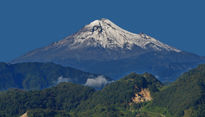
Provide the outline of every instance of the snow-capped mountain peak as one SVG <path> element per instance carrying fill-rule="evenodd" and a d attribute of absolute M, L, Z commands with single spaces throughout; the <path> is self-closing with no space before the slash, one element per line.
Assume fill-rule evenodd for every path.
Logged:
<path fill-rule="evenodd" d="M 99 47 L 112 49 L 114 48 L 118 48 L 130 50 L 137 46 L 143 49 L 152 49 L 155 51 L 160 51 L 162 50 L 179 52 L 181 51 L 177 49 L 164 44 L 157 40 L 143 33 L 139 34 L 135 34 L 127 31 L 121 28 L 109 20 L 104 18 L 102 18 L 104 19 L 96 20 L 85 26 L 78 32 L 71 36 L 70 36 L 63 40 L 56 43 L 54 43 L 58 45 L 56 46 L 63 46 L 61 45 L 68 46 L 68 44 L 70 49 L 74 49 L 88 47 Z"/>
<path fill-rule="evenodd" d="M 185 52 L 172 47 L 165 44 L 159 41 L 154 38 L 143 33 L 136 34 L 126 31 L 107 19 L 99 19 L 101 20 L 96 20 L 86 25 L 76 33 L 67 37 L 60 41 L 56 42 L 44 47 L 36 49 L 12 61 L 11 63 L 32 62 L 51 62 L 59 64 L 66 66 L 70 66 L 88 72 L 100 74 L 111 77 L 116 79 L 120 78 L 126 74 L 132 72 L 148 72 L 152 73 L 156 76 L 163 81 L 171 81 L 175 80 L 178 76 L 180 74 L 189 68 L 193 68 L 196 64 L 204 63 L 205 58 L 199 56 L 194 54 Z"/>

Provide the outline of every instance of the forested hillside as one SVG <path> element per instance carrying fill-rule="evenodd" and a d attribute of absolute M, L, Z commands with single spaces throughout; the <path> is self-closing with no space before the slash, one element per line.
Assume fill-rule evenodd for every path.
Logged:
<path fill-rule="evenodd" d="M 81 71 L 73 68 L 68 67 L 64 67 L 56 64 L 50 63 L 39 63 L 36 62 L 32 63 L 24 63 L 14 64 L 0 63 L 0 90 L 3 90 L 11 88 L 16 88 L 30 90 L 42 89 L 57 85 L 58 83 L 63 82 L 71 82 L 79 84 L 86 84 L 89 78 L 90 79 L 94 79 L 98 77 L 99 75 Z M 99 82 L 99 87 L 96 85 L 93 87 L 101 88 L 102 87 L 107 83 L 105 82 L 109 82 L 110 79 L 107 78 L 102 76 L 102 79 L 105 81 L 100 84 Z"/>
<path fill-rule="evenodd" d="M 29 117 L 99 117 L 142 117 L 204 117 L 205 113 L 205 65 L 199 65 L 198 67 L 185 73 L 179 77 L 177 81 L 165 86 L 152 75 L 148 73 L 140 74 L 132 73 L 117 81 L 107 84 L 102 90 L 98 90 L 84 86 L 71 83 L 61 83 L 54 87 L 48 88 L 43 90 L 35 91 L 28 91 L 16 89 L 11 89 L 0 93 L 0 117 L 18 117 L 21 115 L 25 114 Z"/>

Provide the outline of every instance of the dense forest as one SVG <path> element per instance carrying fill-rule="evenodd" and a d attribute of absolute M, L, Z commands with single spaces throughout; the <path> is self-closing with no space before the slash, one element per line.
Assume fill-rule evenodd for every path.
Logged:
<path fill-rule="evenodd" d="M 64 115 L 68 116 L 86 116 L 90 115 L 101 116 L 126 116 L 134 114 L 128 110 L 130 109 L 129 104 L 133 101 L 131 100 L 135 93 L 139 92 L 141 89 L 146 88 L 150 89 L 151 93 L 157 92 L 162 85 L 160 82 L 151 75 L 147 73 L 140 75 L 132 73 L 118 81 L 109 84 L 101 90 L 97 90 L 88 87 L 70 83 L 61 83 L 55 87 L 50 88 L 39 91 L 27 91 L 16 89 L 10 89 L 9 91 L 5 91 L 0 93 L 0 116 L 5 117 L 10 117 L 14 116 L 15 117 L 21 115 L 26 112 L 28 112 L 29 117 L 42 117 L 46 116 L 51 117 L 49 114 L 56 116 L 60 116 Z"/>
<path fill-rule="evenodd" d="M 54 87 L 48 88 L 41 90 L 34 90 L 28 91 L 20 89 L 9 89 L 8 91 L 4 91 L 0 92 L 0 117 L 18 117 L 21 115 L 25 114 L 29 117 L 99 117 L 137 117 L 135 116 L 144 117 L 204 117 L 205 113 L 205 65 L 199 65 L 198 67 L 185 73 L 179 77 L 177 81 L 167 85 L 164 85 L 159 81 L 152 75 L 148 73 L 140 74 L 132 73 L 117 81 L 108 84 L 101 90 L 99 90 L 78 84 L 69 83 L 61 83 Z"/>
<path fill-rule="evenodd" d="M 70 83 L 61 83 L 55 87 L 46 89 L 41 91 L 25 91 L 17 89 L 10 89 L 9 91 L 1 92 L 0 95 L 0 116 L 3 117 L 10 117 L 14 116 L 15 117 L 19 117 L 19 116 L 27 111 L 32 113 L 33 112 L 41 111 L 48 114 L 50 113 L 65 114 L 75 108 L 79 105 L 81 101 L 85 100 L 91 96 L 94 92 L 95 90 L 92 88 L 87 87 Z M 40 116 L 35 116 L 38 117 Z"/>
<path fill-rule="evenodd" d="M 156 96 L 155 100 L 153 102 L 152 106 L 155 106 L 166 107 L 169 112 L 173 115 L 177 116 L 204 117 L 205 115 L 205 65 L 199 65 L 196 69 L 190 70 L 191 71 L 185 73 L 181 76 L 179 77 L 177 81 L 176 81 L 170 85 L 163 88 L 162 89 Z"/>

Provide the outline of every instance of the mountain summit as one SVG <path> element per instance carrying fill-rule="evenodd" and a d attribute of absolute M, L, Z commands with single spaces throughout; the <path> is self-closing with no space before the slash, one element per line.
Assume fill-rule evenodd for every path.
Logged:
<path fill-rule="evenodd" d="M 91 47 L 101 47 L 107 49 L 119 49 L 131 50 L 134 48 L 138 47 L 144 49 L 152 49 L 156 51 L 160 51 L 163 50 L 180 52 L 180 50 L 178 50 L 160 42 L 153 38 L 145 34 L 135 34 L 127 31 L 121 28 L 109 20 L 102 18 L 104 19 L 94 21 L 82 28 L 80 31 L 73 35 L 68 37 L 65 39 L 54 44 L 54 46 L 62 46 L 69 47 L 69 49 L 73 49 Z"/>
<path fill-rule="evenodd" d="M 107 19 L 103 18 L 104 19 L 96 20 L 85 26 L 74 34 L 69 36 L 64 39 L 42 48 L 37 49 L 26 54 L 12 61 L 12 63 L 27 62 L 54 62 L 63 65 L 67 65 L 83 70 L 90 72 L 103 74 L 111 77 L 116 79 L 131 72 L 143 72 L 147 71 L 152 73 L 159 77 L 163 81 L 171 81 L 175 79 L 181 72 L 193 67 L 200 63 L 204 62 L 205 59 L 199 56 L 190 53 L 184 52 L 161 42 L 143 33 L 136 34 L 126 31 Z"/>

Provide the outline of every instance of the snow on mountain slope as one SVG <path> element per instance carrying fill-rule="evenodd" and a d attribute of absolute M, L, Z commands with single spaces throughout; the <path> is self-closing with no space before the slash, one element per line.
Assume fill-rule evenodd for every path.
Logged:
<path fill-rule="evenodd" d="M 104 19 L 94 21 L 84 27 L 78 32 L 77 33 L 62 40 L 53 44 L 52 46 L 60 47 L 67 46 L 71 49 L 75 49 L 87 47 L 100 47 L 112 49 L 115 48 L 119 48 L 131 50 L 135 46 L 137 46 L 143 49 L 152 49 L 156 51 L 167 50 L 165 51 L 170 51 L 181 52 L 181 51 L 177 49 L 164 44 L 157 40 L 145 34 L 135 34 L 127 31 L 121 28 L 109 20 L 102 18 Z"/>
<path fill-rule="evenodd" d="M 205 62 L 205 58 L 194 54 L 182 51 L 163 43 L 159 41 L 154 38 L 142 33 L 140 34 L 135 34 L 127 31 L 121 28 L 107 19 L 99 19 L 101 20 L 96 20 L 85 26 L 76 33 L 67 37 L 64 39 L 57 42 L 51 44 L 42 48 L 36 49 L 12 61 L 11 63 L 32 62 L 52 62 L 66 66 L 70 66 L 85 71 L 93 73 L 102 74 L 108 76 L 112 78 L 117 79 L 131 72 L 136 72 L 140 73 L 144 72 L 148 72 L 152 73 L 158 77 L 161 81 L 172 81 L 176 79 L 181 73 L 189 69 L 194 67 L 198 64 Z"/>

